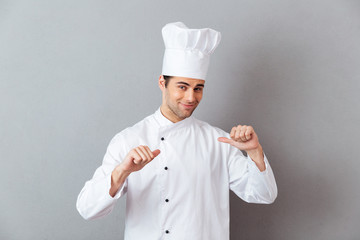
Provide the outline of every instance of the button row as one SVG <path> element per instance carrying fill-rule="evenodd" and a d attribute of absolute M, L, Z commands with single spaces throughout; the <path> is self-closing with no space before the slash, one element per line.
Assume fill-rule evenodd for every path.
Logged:
<path fill-rule="evenodd" d="M 161 137 L 161 141 L 164 141 L 166 139 L 163 137 Z M 169 230 L 166 230 L 165 233 L 168 234 L 170 233 Z M 169 202 L 169 199 L 165 199 L 165 202 Z M 165 170 L 168 170 L 168 167 L 164 167 Z"/>

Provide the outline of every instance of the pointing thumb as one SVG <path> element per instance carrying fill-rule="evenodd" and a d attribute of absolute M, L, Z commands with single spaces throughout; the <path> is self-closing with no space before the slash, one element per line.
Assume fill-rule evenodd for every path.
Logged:
<path fill-rule="evenodd" d="M 227 143 L 231 144 L 233 141 L 234 140 L 224 137 L 219 137 L 218 140 L 220 142 Z"/>
<path fill-rule="evenodd" d="M 154 154 L 154 158 L 158 156 L 160 154 L 160 150 L 158 149 L 154 150 L 152 153 Z"/>

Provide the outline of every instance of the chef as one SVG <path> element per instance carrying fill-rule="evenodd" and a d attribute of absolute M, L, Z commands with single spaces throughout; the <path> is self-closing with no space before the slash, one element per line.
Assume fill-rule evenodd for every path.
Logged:
<path fill-rule="evenodd" d="M 220 240 L 229 239 L 229 189 L 245 201 L 251 203 L 271 204 L 277 196 L 277 188 L 273 172 L 260 144 L 257 134 L 251 126 L 235 125 L 229 133 L 196 118 L 191 115 L 202 99 L 210 57 L 220 42 L 221 37 L 220 33 L 210 28 L 190 29 L 180 22 L 166 24 L 162 30 L 165 48 L 162 73 L 158 81 L 162 94 L 162 104 L 156 111 L 133 126 L 123 130 L 112 139 L 105 154 L 102 164 L 95 172 L 91 180 L 86 182 L 77 199 L 77 209 L 84 219 L 93 219 L 103 217 L 111 212 L 119 198 L 126 194 L 125 240 L 151 239 L 198 240 Z M 241 150 L 247 153 L 245 157 Z"/>

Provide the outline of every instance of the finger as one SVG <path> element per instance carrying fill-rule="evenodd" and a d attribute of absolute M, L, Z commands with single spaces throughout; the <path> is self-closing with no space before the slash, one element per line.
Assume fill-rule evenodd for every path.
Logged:
<path fill-rule="evenodd" d="M 219 137 L 218 140 L 220 142 L 231 144 L 235 141 L 234 140 L 224 137 Z"/>
<path fill-rule="evenodd" d="M 250 140 L 252 138 L 253 128 L 250 126 L 249 126 L 246 131 L 245 134 L 246 140 Z"/>
<path fill-rule="evenodd" d="M 145 146 L 142 145 L 138 147 L 142 150 L 142 151 L 146 157 L 146 158 L 142 160 L 146 162 L 147 162 L 151 160 L 151 157 L 147 150 Z"/>
<path fill-rule="evenodd" d="M 149 158 L 146 162 L 146 164 L 147 164 L 153 160 L 154 158 L 154 154 L 153 153 L 148 146 L 144 146 L 146 151 L 149 156 Z"/>
<path fill-rule="evenodd" d="M 151 160 L 151 159 L 150 155 L 147 151 L 145 147 L 146 146 L 141 146 L 143 145 L 139 146 L 145 156 L 145 158 L 143 158 L 143 164 L 149 163 L 147 162 Z"/>
<path fill-rule="evenodd" d="M 235 137 L 236 127 L 234 127 L 231 129 L 230 136 L 233 140 Z"/>
<path fill-rule="evenodd" d="M 140 164 L 141 162 L 141 157 L 138 152 L 137 152 L 135 148 L 132 150 L 131 156 L 133 159 L 134 164 Z"/>
<path fill-rule="evenodd" d="M 144 146 L 147 152 L 150 157 L 150 159 L 153 159 L 154 157 L 154 155 L 148 146 Z"/>
<path fill-rule="evenodd" d="M 244 125 L 241 127 L 241 132 L 239 136 L 241 140 L 241 141 L 246 142 L 247 140 L 245 136 L 245 132 L 246 132 L 248 126 Z"/>
<path fill-rule="evenodd" d="M 240 137 L 241 129 L 241 127 L 243 126 L 239 125 L 236 127 L 235 138 L 234 140 L 237 141 L 241 141 Z"/>
<path fill-rule="evenodd" d="M 142 151 L 141 148 L 137 147 L 136 149 L 135 147 L 135 151 L 139 154 L 140 158 L 139 160 L 139 164 L 143 164 L 143 163 L 146 159 L 146 157 Z"/>

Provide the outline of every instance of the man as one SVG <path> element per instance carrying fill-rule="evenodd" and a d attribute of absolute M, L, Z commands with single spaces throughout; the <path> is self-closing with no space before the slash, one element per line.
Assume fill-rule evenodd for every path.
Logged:
<path fill-rule="evenodd" d="M 202 98 L 210 55 L 220 42 L 220 33 L 208 28 L 204 29 L 189 29 L 181 22 L 166 24 L 162 31 L 166 49 L 164 57 L 162 74 L 157 82 L 162 92 L 162 104 L 158 110 L 135 125 L 124 130 L 116 135 L 109 144 L 101 166 L 97 169 L 92 179 L 87 181 L 77 200 L 77 210 L 86 219 L 98 218 L 109 214 L 120 197 L 127 193 L 125 240 L 151 239 L 207 239 L 221 240 L 229 238 L 229 188 L 246 202 L 261 203 L 272 203 L 277 195 L 277 188 L 271 168 L 264 154 L 256 133 L 251 126 L 241 125 L 234 126 L 229 134 L 191 116 Z M 240 150 L 246 151 L 248 156 L 244 156 Z"/>

